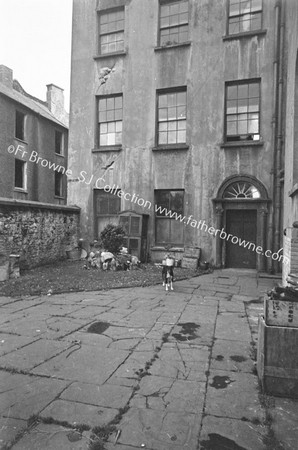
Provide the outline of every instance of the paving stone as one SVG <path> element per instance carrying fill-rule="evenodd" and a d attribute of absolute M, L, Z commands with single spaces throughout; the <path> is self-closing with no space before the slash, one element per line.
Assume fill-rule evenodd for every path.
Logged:
<path fill-rule="evenodd" d="M 146 363 L 150 361 L 154 354 L 154 351 L 148 351 L 146 352 L 140 352 L 134 353 L 130 356 L 127 359 L 117 370 L 114 374 L 118 377 L 137 378 L 138 376 L 137 372 L 141 369 L 145 369 Z"/>
<path fill-rule="evenodd" d="M 9 446 L 15 438 L 19 432 L 20 433 L 23 430 L 27 428 L 27 422 L 24 420 L 15 419 L 11 418 L 0 418 L 0 448 L 5 448 L 5 446 L 9 447 Z"/>
<path fill-rule="evenodd" d="M 223 339 L 250 342 L 251 338 L 250 330 L 248 324 L 246 316 L 236 313 L 232 313 L 222 313 L 217 317 L 215 335 L 216 339 Z"/>
<path fill-rule="evenodd" d="M 130 398 L 133 390 L 129 387 L 119 386 L 106 383 L 100 386 L 98 385 L 82 383 L 74 383 L 66 389 L 61 395 L 61 399 L 99 406 L 114 408 L 122 408 L 126 405 Z"/>
<path fill-rule="evenodd" d="M 1 385 L 6 387 L 0 394 L 0 410 L 3 416 L 27 420 L 31 415 L 40 413 L 40 411 L 48 405 L 50 401 L 62 392 L 67 387 L 68 383 L 64 381 L 35 377 L 30 377 L 26 375 L 14 375 L 7 373 L 0 373 Z"/>
<path fill-rule="evenodd" d="M 0 336 L 0 356 L 25 346 L 35 341 L 37 339 L 35 338 L 18 336 L 9 334 L 1 333 Z"/>
<path fill-rule="evenodd" d="M 192 450 L 196 449 L 201 418 L 200 415 L 191 414 L 185 415 L 178 412 L 166 412 L 151 410 L 132 408 L 126 413 L 119 426 L 122 431 L 119 440 L 119 444 L 124 445 L 130 445 L 140 449 L 142 444 L 145 444 L 145 448 L 157 450 L 179 450 L 183 449 Z"/>
<path fill-rule="evenodd" d="M 217 340 L 214 344 L 212 351 L 211 369 L 217 369 L 229 371 L 244 372 L 252 373 L 254 367 L 254 363 L 251 358 L 251 345 L 245 342 L 224 340 Z"/>
<path fill-rule="evenodd" d="M 22 317 L 6 324 L 0 326 L 0 331 L 6 333 L 11 333 L 28 337 L 37 337 L 43 335 L 47 330 L 47 326 L 45 322 L 45 317 L 41 318 L 38 318 L 33 315 L 30 317 Z"/>
<path fill-rule="evenodd" d="M 208 448 L 216 450 L 231 449 L 260 450 L 269 450 L 269 448 L 263 442 L 266 435 L 266 427 L 259 425 L 253 425 L 252 423 L 234 419 L 228 419 L 219 417 L 215 417 L 207 415 L 203 419 L 202 428 L 199 442 L 200 444 L 199 449 L 203 450 Z M 270 450 L 275 450 L 271 447 Z"/>
<path fill-rule="evenodd" d="M 82 344 L 87 345 L 94 346 L 102 348 L 108 347 L 113 343 L 113 339 L 104 335 L 101 334 L 101 335 L 93 333 L 89 333 L 85 331 L 80 331 L 72 333 L 71 334 L 60 339 L 64 342 L 69 342 L 71 343 L 75 341 L 80 341 Z"/>
<path fill-rule="evenodd" d="M 118 413 L 118 409 L 109 408 L 105 408 L 101 406 L 88 405 L 88 404 L 71 401 L 61 400 L 59 399 L 54 401 L 42 411 L 40 415 L 45 418 L 52 417 L 60 421 L 66 421 L 71 424 L 85 424 L 92 427 L 105 425 L 115 418 Z"/>
<path fill-rule="evenodd" d="M 26 346 L 8 354 L 0 357 L 0 366 L 4 368 L 14 368 L 20 370 L 29 370 L 47 360 L 64 351 L 72 345 L 68 342 L 62 342 L 51 340 L 41 339 Z"/>
<path fill-rule="evenodd" d="M 80 347 L 74 348 L 67 352 L 54 358 L 42 364 L 31 372 L 41 375 L 53 376 L 74 381 L 80 381 L 88 383 L 103 384 L 111 375 L 123 362 L 129 354 L 127 351 L 121 350 L 112 350 L 104 348 L 98 348 L 93 346 L 83 345 Z"/>
<path fill-rule="evenodd" d="M 258 393 L 258 380 L 256 376 L 248 373 L 241 373 L 216 370 L 211 370 L 209 377 L 207 394 L 206 399 L 206 414 L 223 417 L 240 419 L 245 418 L 251 420 L 264 420 L 264 411 L 260 404 Z"/>
<path fill-rule="evenodd" d="M 87 450 L 89 441 L 88 436 L 90 436 L 90 432 L 84 432 L 82 436 L 70 429 L 57 425 L 40 424 L 28 433 L 26 433 L 22 439 L 12 448 L 15 450 L 82 450 Z M 74 441 L 72 436 L 77 436 L 78 440 Z"/>
<path fill-rule="evenodd" d="M 225 312 L 235 312 L 244 313 L 245 311 L 245 307 L 243 302 L 235 301 L 233 296 L 232 299 L 230 301 L 225 299 L 221 299 L 219 303 L 219 311 L 220 313 Z"/>

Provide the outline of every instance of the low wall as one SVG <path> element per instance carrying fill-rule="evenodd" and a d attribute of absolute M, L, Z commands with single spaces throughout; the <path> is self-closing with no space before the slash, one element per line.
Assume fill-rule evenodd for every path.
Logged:
<path fill-rule="evenodd" d="M 79 237 L 80 208 L 61 205 L 46 204 L 37 202 L 28 202 L 16 200 L 12 200 L 0 198 L 0 228 L 2 260 L 8 260 L 9 254 L 20 254 L 20 268 L 30 268 L 44 264 L 50 263 L 66 257 L 66 251 L 77 246 Z"/>

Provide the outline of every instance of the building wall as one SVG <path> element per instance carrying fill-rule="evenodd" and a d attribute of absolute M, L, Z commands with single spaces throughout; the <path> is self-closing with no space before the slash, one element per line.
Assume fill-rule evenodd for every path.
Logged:
<path fill-rule="evenodd" d="M 4 197 L 32 201 L 36 201 L 61 204 L 66 204 L 66 175 L 63 181 L 64 184 L 63 189 L 64 194 L 62 198 L 55 197 L 54 184 L 54 170 L 41 166 L 41 159 L 63 166 L 67 169 L 67 130 L 33 113 L 25 107 L 0 94 L 0 114 L 4 119 L 0 125 L 0 140 L 1 152 L 0 156 L 1 176 L 1 182 L 0 195 Z M 15 172 L 15 157 L 23 161 L 27 161 L 27 191 L 16 190 L 14 184 Z M 25 141 L 15 138 L 15 118 L 16 110 L 25 114 Z M 65 151 L 64 156 L 55 155 L 55 130 L 61 131 L 65 137 Z M 41 158 L 37 165 L 35 155 Z M 31 154 L 35 151 L 39 155 Z"/>
<path fill-rule="evenodd" d="M 287 50 L 285 66 L 286 82 L 284 89 L 286 105 L 285 124 L 285 161 L 284 184 L 284 213 L 283 222 L 285 255 L 289 258 L 283 266 L 283 283 L 286 284 L 286 278 L 289 272 L 298 273 L 297 230 L 293 225 L 298 219 L 298 155 L 297 151 L 298 141 L 298 65 L 298 6 L 295 0 L 287 0 L 286 21 L 287 25 L 285 33 L 285 41 Z"/>
<path fill-rule="evenodd" d="M 10 254 L 20 254 L 20 268 L 29 268 L 53 262 L 66 257 L 66 251 L 74 248 L 78 245 L 79 233 L 79 209 L 63 206 L 21 201 L 12 201 L 5 199 L 0 199 L 0 233 L 1 237 L 0 260 L 0 265 L 6 264 Z"/>
<path fill-rule="evenodd" d="M 157 0 L 133 0 L 125 2 L 125 55 L 97 57 L 97 23 L 96 10 L 122 5 L 123 1 L 74 0 L 73 11 L 73 31 L 69 157 L 69 165 L 73 175 L 68 184 L 69 200 L 82 208 L 81 219 L 82 235 L 94 238 L 93 188 L 115 183 L 125 192 L 134 193 L 154 204 L 154 189 L 185 189 L 185 216 L 191 215 L 198 221 L 202 219 L 212 227 L 217 223 L 216 213 L 213 201 L 222 183 L 231 175 L 247 175 L 257 178 L 264 186 L 270 199 L 272 195 L 272 183 L 273 147 L 272 143 L 274 32 L 275 12 L 272 0 L 263 0 L 263 28 L 266 33 L 234 39 L 223 39 L 226 33 L 226 1 L 219 0 L 215 2 L 190 0 L 190 44 L 173 48 L 157 48 L 159 4 Z M 261 127 L 262 145 L 227 146 L 223 149 L 225 81 L 261 78 Z M 155 150 L 156 107 L 156 89 L 187 86 L 187 137 L 188 149 Z M 123 92 L 123 142 L 121 152 L 99 151 L 96 147 L 96 96 Z M 215 238 L 209 234 L 185 225 L 185 245 L 202 247 L 202 258 L 215 262 L 216 256 Z M 154 210 L 145 210 L 134 203 L 133 210 L 150 213 L 149 226 L 149 245 L 154 247 Z M 102 85 L 102 70 L 105 66 L 114 69 Z M 122 199 L 121 209 L 132 209 L 132 203 Z M 102 169 L 115 158 L 115 162 L 108 171 Z M 272 216 L 272 206 L 268 205 L 268 224 Z M 265 237 L 265 245 L 269 244 L 270 232 Z M 85 181 L 79 174 L 85 170 Z M 94 184 L 102 176 L 105 180 Z"/>

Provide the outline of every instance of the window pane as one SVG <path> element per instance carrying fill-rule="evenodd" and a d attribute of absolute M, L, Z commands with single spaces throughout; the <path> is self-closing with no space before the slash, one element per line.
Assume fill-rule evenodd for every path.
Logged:
<path fill-rule="evenodd" d="M 252 16 L 251 21 L 251 30 L 257 30 L 261 29 L 261 14 L 256 14 Z"/>
<path fill-rule="evenodd" d="M 171 228 L 170 243 L 175 244 L 183 244 L 184 240 L 183 235 L 184 237 L 184 225 L 178 220 L 171 220 L 170 225 Z"/>
<path fill-rule="evenodd" d="M 185 2 L 181 2 L 180 5 L 180 13 L 187 12 L 188 12 L 188 1 L 183 1 Z"/>
<path fill-rule="evenodd" d="M 182 131 L 178 131 L 177 136 L 177 143 L 185 143 L 186 141 L 186 130 L 180 130 Z"/>
<path fill-rule="evenodd" d="M 233 86 L 228 86 L 227 93 L 228 100 L 229 99 L 237 99 L 237 86 L 235 85 Z"/>
<path fill-rule="evenodd" d="M 125 234 L 129 234 L 129 217 L 125 216 L 121 216 L 119 222 L 120 226 L 124 229 L 125 233 Z"/>
<path fill-rule="evenodd" d="M 262 8 L 262 0 L 251 0 L 251 10 L 252 12 L 257 10 L 261 10 Z"/>
<path fill-rule="evenodd" d="M 238 34 L 240 30 L 239 20 L 238 22 L 238 20 L 234 21 L 231 20 L 229 23 L 229 33 L 230 35 L 234 34 Z"/>
<path fill-rule="evenodd" d="M 245 0 L 240 3 L 240 12 L 241 14 L 245 13 L 250 12 L 250 0 Z"/>
<path fill-rule="evenodd" d="M 138 217 L 131 216 L 131 230 L 130 234 L 136 236 L 140 234 L 140 218 Z"/>
<path fill-rule="evenodd" d="M 168 211 L 170 208 L 169 198 L 170 194 L 169 191 L 156 191 L 155 194 L 155 202 L 158 208 L 159 205 L 162 208 L 166 208 Z M 165 214 L 160 211 L 156 213 L 159 216 L 164 216 Z"/>
<path fill-rule="evenodd" d="M 177 111 L 176 107 L 172 107 L 168 108 L 168 118 L 169 120 L 174 119 L 177 117 Z"/>
<path fill-rule="evenodd" d="M 101 134 L 99 140 L 99 145 L 102 146 L 106 146 L 107 144 L 107 134 Z"/>
<path fill-rule="evenodd" d="M 233 4 L 230 1 L 229 14 L 231 16 L 238 15 L 239 13 L 239 4 L 238 2 Z"/>
<path fill-rule="evenodd" d="M 237 122 L 235 121 L 229 121 L 231 122 L 227 122 L 227 135 L 236 135 L 237 133 Z"/>
<path fill-rule="evenodd" d="M 170 243 L 170 224 L 171 220 L 169 219 L 156 219 L 156 243 L 157 243 L 163 244 Z"/>
<path fill-rule="evenodd" d="M 170 191 L 169 195 L 170 201 L 170 207 L 171 211 L 175 211 L 175 212 L 183 214 L 183 203 L 184 193 L 181 191 Z"/>
<path fill-rule="evenodd" d="M 233 114 L 237 112 L 237 101 L 235 100 L 228 100 L 227 103 L 227 114 Z"/>
<path fill-rule="evenodd" d="M 163 144 L 167 144 L 167 132 L 159 132 L 158 137 L 158 143 L 159 145 Z"/>
<path fill-rule="evenodd" d="M 171 131 L 169 132 L 168 133 L 168 143 L 171 144 L 175 144 L 177 141 L 176 136 L 176 132 Z"/>
<path fill-rule="evenodd" d="M 248 85 L 246 84 L 240 84 L 238 87 L 238 97 L 239 99 L 248 98 Z"/>
<path fill-rule="evenodd" d="M 248 108 L 248 104 L 246 103 L 248 103 L 247 99 L 242 99 L 238 100 L 238 113 L 243 113 L 247 112 Z"/>

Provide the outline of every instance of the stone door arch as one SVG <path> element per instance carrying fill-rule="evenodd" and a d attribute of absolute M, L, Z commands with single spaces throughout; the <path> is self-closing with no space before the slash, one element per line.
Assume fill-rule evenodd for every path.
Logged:
<path fill-rule="evenodd" d="M 255 230 L 253 234 L 255 247 L 262 247 L 264 251 L 266 250 L 267 236 L 267 225 L 268 205 L 270 201 L 266 189 L 262 183 L 254 177 L 247 175 L 236 175 L 227 178 L 222 184 L 218 190 L 217 197 L 213 200 L 215 208 L 216 220 L 217 228 L 227 233 L 227 227 L 233 230 L 237 229 L 236 223 L 232 227 L 233 221 L 237 217 L 239 223 L 243 222 L 245 228 L 249 228 L 249 222 L 251 222 L 251 230 Z M 229 250 L 231 253 L 231 247 L 229 239 L 226 239 L 224 233 L 217 233 L 216 238 L 216 267 L 227 267 L 229 264 Z M 245 252 L 250 258 L 250 262 L 246 267 L 254 267 L 260 271 L 266 271 L 266 259 L 265 255 L 256 253 L 252 244 L 248 250 L 255 253 L 250 255 L 250 254 L 236 243 L 237 239 L 234 238 L 232 250 L 240 254 Z M 244 267 L 246 266 L 239 263 L 239 267 Z M 236 262 L 233 267 L 238 267 Z M 248 224 L 246 227 L 246 220 Z M 248 233 L 247 236 L 252 235 Z"/>

